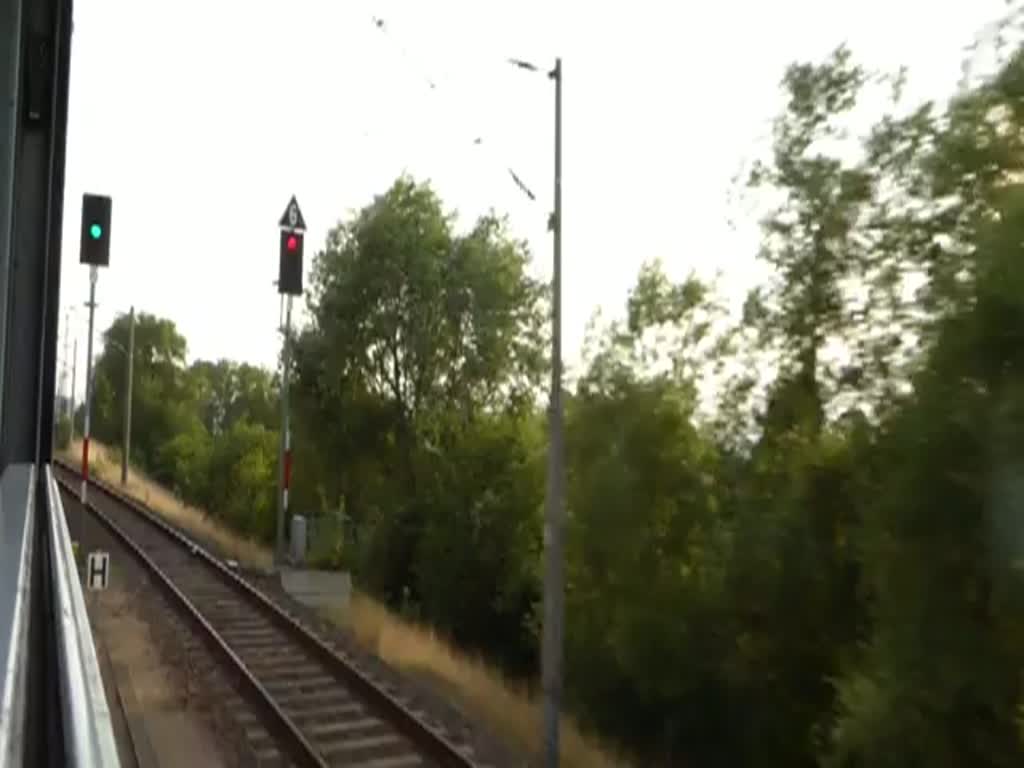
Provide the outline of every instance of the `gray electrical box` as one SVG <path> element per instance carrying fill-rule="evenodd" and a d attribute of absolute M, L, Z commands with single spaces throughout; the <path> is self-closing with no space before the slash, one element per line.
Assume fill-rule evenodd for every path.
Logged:
<path fill-rule="evenodd" d="M 300 564 L 305 561 L 307 546 L 307 519 L 302 515 L 292 515 L 291 522 L 290 540 L 291 546 L 291 559 L 293 563 Z"/>

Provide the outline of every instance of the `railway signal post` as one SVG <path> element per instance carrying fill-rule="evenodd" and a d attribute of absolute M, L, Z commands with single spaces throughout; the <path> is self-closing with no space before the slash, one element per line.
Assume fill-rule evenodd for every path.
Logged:
<path fill-rule="evenodd" d="M 291 451 L 289 401 L 290 346 L 292 298 L 302 294 L 303 258 L 304 237 L 306 226 L 296 199 L 293 194 L 280 220 L 278 292 L 285 298 L 284 322 L 281 329 L 283 337 L 281 392 L 281 416 L 276 531 L 274 557 L 276 566 L 284 563 L 284 530 L 291 476 Z"/>
<path fill-rule="evenodd" d="M 90 272 L 89 311 L 87 350 L 86 386 L 81 472 L 80 500 L 84 507 L 87 500 L 87 491 L 92 390 L 92 349 L 96 285 L 100 267 L 107 267 L 109 263 L 111 216 L 112 201 L 110 197 L 85 193 L 83 196 L 80 249 L 80 263 L 89 265 Z"/>

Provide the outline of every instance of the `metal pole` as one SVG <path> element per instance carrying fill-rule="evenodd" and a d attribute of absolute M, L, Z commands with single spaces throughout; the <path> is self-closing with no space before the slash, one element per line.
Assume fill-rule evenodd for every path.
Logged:
<path fill-rule="evenodd" d="M 55 411 L 54 423 L 55 427 L 59 424 L 61 416 L 67 415 L 69 401 L 67 397 L 70 333 L 70 312 L 65 312 L 64 339 L 64 344 L 63 361 L 61 366 L 61 370 L 59 392 L 59 399 L 63 397 L 63 402 L 60 403 L 60 408 Z M 57 445 L 56 439 L 54 444 Z"/>
<path fill-rule="evenodd" d="M 66 414 L 73 419 L 73 411 L 69 411 L 73 397 L 73 389 L 68 391 L 69 379 L 69 371 L 73 366 L 73 360 L 70 360 L 71 346 L 72 340 L 70 334 L 70 311 L 66 316 L 66 321 L 68 325 L 65 336 L 65 350 L 64 381 L 63 385 L 67 394 L 67 398 L 64 404 Z"/>
<path fill-rule="evenodd" d="M 561 352 L 562 314 L 561 234 L 562 230 L 561 173 L 562 127 L 561 123 L 562 81 L 561 59 L 557 58 L 550 76 L 555 82 L 555 149 L 554 172 L 554 210 L 550 222 L 553 238 L 551 389 L 549 407 L 549 465 L 545 533 L 544 606 L 542 649 L 542 671 L 545 766 L 556 768 L 559 764 L 559 724 L 562 687 L 562 651 L 564 600 L 563 590 L 564 454 L 562 399 L 562 356 Z"/>
<path fill-rule="evenodd" d="M 68 316 L 66 312 L 63 329 L 64 337 L 64 350 L 62 358 L 58 358 L 57 363 L 60 371 L 58 379 L 54 389 L 54 406 L 51 433 L 53 452 L 59 449 L 58 431 L 61 418 L 66 406 L 62 401 L 66 390 L 68 343 L 67 322 Z"/>
<path fill-rule="evenodd" d="M 288 495 L 290 480 L 290 437 L 289 404 L 290 334 L 290 323 L 292 307 L 292 295 L 287 295 L 285 302 L 285 319 L 282 361 L 281 398 L 281 425 L 278 478 L 279 482 L 275 552 L 276 565 L 284 564 L 284 534 L 285 518 L 288 506 Z"/>
<path fill-rule="evenodd" d="M 130 456 L 131 436 L 133 375 L 134 342 L 135 322 L 134 307 L 131 307 L 129 318 L 129 340 L 127 353 L 125 386 L 126 392 L 124 412 L 121 481 L 122 487 L 127 484 L 128 465 Z"/>
<path fill-rule="evenodd" d="M 96 285 L 98 278 L 98 266 L 90 266 L 90 292 L 88 305 L 89 309 L 86 379 L 85 408 L 82 453 L 80 501 L 84 507 L 87 497 L 88 464 L 89 450 L 91 402 L 92 386 L 92 348 Z"/>
<path fill-rule="evenodd" d="M 72 443 L 74 438 L 75 422 L 75 393 L 76 383 L 77 361 L 77 337 L 75 337 L 73 345 L 72 370 L 70 400 L 70 436 Z"/>

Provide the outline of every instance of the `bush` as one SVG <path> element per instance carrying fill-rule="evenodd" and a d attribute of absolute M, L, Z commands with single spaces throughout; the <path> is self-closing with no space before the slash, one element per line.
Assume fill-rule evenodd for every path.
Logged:
<path fill-rule="evenodd" d="M 312 568 L 332 570 L 346 570 L 350 564 L 347 550 L 345 546 L 343 521 L 338 514 L 326 514 L 308 520 L 308 548 L 306 562 Z"/>
<path fill-rule="evenodd" d="M 213 447 L 211 438 L 202 425 L 196 422 L 192 428 L 181 432 L 160 448 L 157 454 L 156 465 L 153 469 L 153 476 L 172 488 L 187 504 L 202 505 L 208 500 L 209 486 L 208 478 Z"/>
<path fill-rule="evenodd" d="M 227 431 L 214 439 L 206 478 L 208 487 L 203 506 L 236 531 L 268 543 L 274 540 L 276 517 L 276 501 L 277 433 L 262 426 L 239 420 Z"/>

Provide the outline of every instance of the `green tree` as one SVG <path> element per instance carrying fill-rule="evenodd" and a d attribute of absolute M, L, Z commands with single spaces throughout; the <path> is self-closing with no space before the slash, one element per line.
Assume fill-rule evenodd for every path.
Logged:
<path fill-rule="evenodd" d="M 218 435 L 229 430 L 238 421 L 243 419 L 270 429 L 275 428 L 279 421 L 277 381 L 266 370 L 244 363 L 236 363 L 222 358 L 216 362 L 197 360 L 188 368 L 188 374 L 197 397 L 200 417 L 210 435 Z"/>
<path fill-rule="evenodd" d="M 276 479 L 278 448 L 278 434 L 262 426 L 242 420 L 236 422 L 213 442 L 208 461 L 205 500 L 207 510 L 241 533 L 268 542 L 274 539 L 276 520 Z"/>
<path fill-rule="evenodd" d="M 157 459 L 158 464 L 167 478 L 167 485 L 187 503 L 205 508 L 211 500 L 211 461 L 214 448 L 214 441 L 199 418 L 193 418 L 188 426 L 183 426 L 177 434 L 160 448 Z"/>
<path fill-rule="evenodd" d="M 764 240 L 759 257 L 773 269 L 768 283 L 754 290 L 748 300 L 747 319 L 760 331 L 760 341 L 771 350 L 782 375 L 801 388 L 810 411 L 805 415 L 822 425 L 825 408 L 839 382 L 839 369 L 825 354 L 828 343 L 849 340 L 853 303 L 849 287 L 864 275 L 864 239 L 856 236 L 865 207 L 873 198 L 873 178 L 862 164 L 841 159 L 844 145 L 849 153 L 850 142 L 842 142 L 845 125 L 866 77 L 846 48 L 839 48 L 823 64 L 793 64 L 782 81 L 788 104 L 775 123 L 772 163 L 757 165 L 750 178 L 751 188 L 782 201 L 763 221 Z"/>
<path fill-rule="evenodd" d="M 541 373 L 542 288 L 527 275 L 528 253 L 524 245 L 509 238 L 502 221 L 492 215 L 480 219 L 465 236 L 453 233 L 453 221 L 429 186 L 403 178 L 351 220 L 330 230 L 324 250 L 315 258 L 309 301 L 312 326 L 296 340 L 297 439 L 318 446 L 318 456 L 306 456 L 304 467 L 323 465 L 322 455 L 332 456 L 325 473 L 337 472 L 337 478 L 322 480 L 307 474 L 297 479 L 297 498 L 339 500 L 360 531 L 365 578 L 376 591 L 397 601 L 406 589 L 416 592 L 415 555 L 430 510 L 426 500 L 434 488 L 432 451 L 449 458 L 457 454 L 457 441 L 474 431 L 463 427 L 486 414 L 508 409 L 526 410 Z"/>
<path fill-rule="evenodd" d="M 569 490 L 569 537 L 566 656 L 570 699 L 595 727 L 639 749 L 648 760 L 666 759 L 673 763 L 729 764 L 731 744 L 723 730 L 729 706 L 720 679 L 728 617 L 724 599 L 729 532 L 716 499 L 717 450 L 698 427 L 696 383 L 713 303 L 706 286 L 692 278 L 674 285 L 655 263 L 644 267 L 630 296 L 626 327 L 611 326 L 595 351 L 568 408 Z"/>
<path fill-rule="evenodd" d="M 433 478 L 429 494 L 430 509 L 416 550 L 415 577 L 423 611 L 435 625 L 464 647 L 483 649 L 513 675 L 526 675 L 537 668 L 534 607 L 540 597 L 537 564 L 540 560 L 541 524 L 546 453 L 539 419 L 529 420 L 508 413 L 481 417 L 465 425 L 444 456 L 434 452 L 423 452 L 421 472 Z"/>
<path fill-rule="evenodd" d="M 933 313 L 924 360 L 915 376 L 911 393 L 898 402 L 878 439 L 875 485 L 864 498 L 865 523 L 860 546 L 873 623 L 860 655 L 839 683 L 839 717 L 832 731 L 827 765 L 1017 766 L 1024 757 L 1020 724 L 1024 649 L 1021 513 L 1019 432 L 1022 412 L 1022 337 L 1024 277 L 1019 255 L 1024 225 L 1024 194 L 1018 171 L 1024 60 L 1018 51 L 995 78 L 952 105 L 932 144 L 915 158 L 923 178 L 932 178 L 931 194 L 954 202 L 946 206 L 951 236 L 938 253 L 929 254 L 929 281 L 923 292 Z"/>
<path fill-rule="evenodd" d="M 157 461 L 160 448 L 174 437 L 192 409 L 184 368 L 186 343 L 172 321 L 141 312 L 135 318 L 132 421 L 133 437 L 132 443 L 133 461 L 165 478 Z M 100 440 L 113 445 L 119 444 L 122 438 L 129 325 L 129 316 L 121 314 L 103 334 L 103 350 L 94 364 L 94 391 L 92 409 L 92 433 Z"/>
<path fill-rule="evenodd" d="M 786 106 L 776 121 L 771 162 L 757 165 L 749 183 L 774 203 L 762 225 L 764 238 L 759 257 L 771 268 L 769 279 L 749 295 L 743 319 L 761 348 L 752 359 L 777 368 L 752 421 L 716 430 L 732 444 L 723 446 L 720 481 L 723 513 L 730 522 L 730 549 L 723 598 L 727 605 L 733 645 L 722 661 L 721 680 L 732 705 L 743 715 L 732 726 L 733 761 L 744 764 L 770 754 L 769 762 L 794 766 L 815 764 L 821 719 L 832 707 L 834 691 L 827 681 L 839 672 L 844 656 L 862 628 L 855 555 L 850 540 L 858 529 L 859 437 L 857 411 L 840 422 L 842 408 L 867 405 L 860 335 L 872 321 L 873 307 L 856 296 L 874 282 L 876 267 L 871 261 L 877 236 L 869 225 L 877 204 L 878 177 L 855 138 L 846 138 L 849 120 L 868 77 L 843 47 L 819 64 L 793 64 L 782 79 Z M 725 415 L 737 418 L 736 405 L 750 403 L 751 381 L 743 376 L 726 390 Z M 754 440 L 736 439 L 752 426 Z M 845 347 L 847 360 L 834 351 Z"/>

